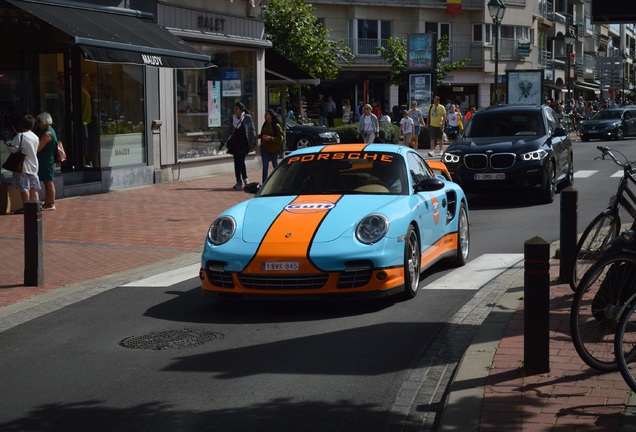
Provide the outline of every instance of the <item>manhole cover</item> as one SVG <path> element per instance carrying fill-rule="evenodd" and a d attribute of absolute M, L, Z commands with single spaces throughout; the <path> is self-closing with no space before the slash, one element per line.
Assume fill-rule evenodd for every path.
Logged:
<path fill-rule="evenodd" d="M 225 337 L 221 333 L 204 331 L 193 329 L 176 330 L 159 332 L 152 332 L 145 335 L 127 337 L 119 342 L 120 346 L 131 349 L 154 350 L 158 350 L 179 349 L 196 347 Z"/>

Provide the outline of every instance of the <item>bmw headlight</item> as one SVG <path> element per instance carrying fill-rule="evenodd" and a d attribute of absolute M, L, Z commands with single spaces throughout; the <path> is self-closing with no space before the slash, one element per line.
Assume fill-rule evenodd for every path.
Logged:
<path fill-rule="evenodd" d="M 460 156 L 455 154 L 449 153 L 444 153 L 443 157 L 442 158 L 442 162 L 447 163 L 459 163 L 461 158 Z"/>
<path fill-rule="evenodd" d="M 236 224 L 235 220 L 231 217 L 227 216 L 221 216 L 214 221 L 209 228 L 207 236 L 211 243 L 218 246 L 223 244 L 230 240 L 234 234 L 236 229 Z"/>
<path fill-rule="evenodd" d="M 520 155 L 520 158 L 524 161 L 538 161 L 544 159 L 548 154 L 548 152 L 542 149 L 530 152 Z"/>
<path fill-rule="evenodd" d="M 378 241 L 387 233 L 389 226 L 389 221 L 384 215 L 378 214 L 371 214 L 362 219 L 357 226 L 355 233 L 357 239 L 364 244 L 372 244 Z"/>

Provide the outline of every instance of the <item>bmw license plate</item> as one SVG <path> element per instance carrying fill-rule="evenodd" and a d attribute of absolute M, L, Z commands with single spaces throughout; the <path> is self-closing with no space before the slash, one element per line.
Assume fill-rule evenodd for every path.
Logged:
<path fill-rule="evenodd" d="M 299 271 L 299 262 L 267 262 L 263 264 L 263 271 Z"/>
<path fill-rule="evenodd" d="M 505 178 L 505 173 L 485 173 L 483 174 L 475 174 L 474 176 L 475 180 L 504 180 Z"/>

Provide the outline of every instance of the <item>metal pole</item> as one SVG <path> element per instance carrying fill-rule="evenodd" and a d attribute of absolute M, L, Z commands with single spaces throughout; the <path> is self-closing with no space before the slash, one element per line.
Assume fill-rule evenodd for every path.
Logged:
<path fill-rule="evenodd" d="M 572 91 L 571 86 L 571 52 L 572 50 L 571 45 L 567 44 L 567 80 L 568 98 L 571 100 L 573 96 L 571 92 Z"/>
<path fill-rule="evenodd" d="M 499 52 L 499 30 L 500 24 L 499 20 L 495 20 L 496 37 L 495 38 L 495 69 L 494 73 L 495 77 L 494 78 L 494 104 L 498 106 L 498 74 Z"/>
<path fill-rule="evenodd" d="M 550 287 L 550 244 L 539 237 L 535 237 L 526 241 L 524 245 L 524 362 L 524 369 L 527 375 L 550 372 L 549 359 Z"/>

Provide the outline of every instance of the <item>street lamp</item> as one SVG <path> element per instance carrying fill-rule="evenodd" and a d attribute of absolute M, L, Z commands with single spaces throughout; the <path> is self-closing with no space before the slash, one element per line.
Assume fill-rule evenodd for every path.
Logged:
<path fill-rule="evenodd" d="M 499 52 L 499 46 L 500 26 L 503 19 L 505 13 L 506 7 L 505 3 L 501 0 L 489 0 L 488 5 L 489 13 L 494 23 L 496 32 L 495 37 L 495 69 L 494 94 L 495 104 L 498 104 L 498 74 Z"/>
<path fill-rule="evenodd" d="M 567 63 L 567 71 L 566 78 L 567 82 L 568 98 L 572 99 L 573 95 L 570 93 L 572 92 L 571 85 L 571 60 L 572 48 L 576 41 L 576 36 L 573 32 L 571 28 L 570 28 L 567 33 L 564 37 L 565 45 L 566 43 Z"/>

